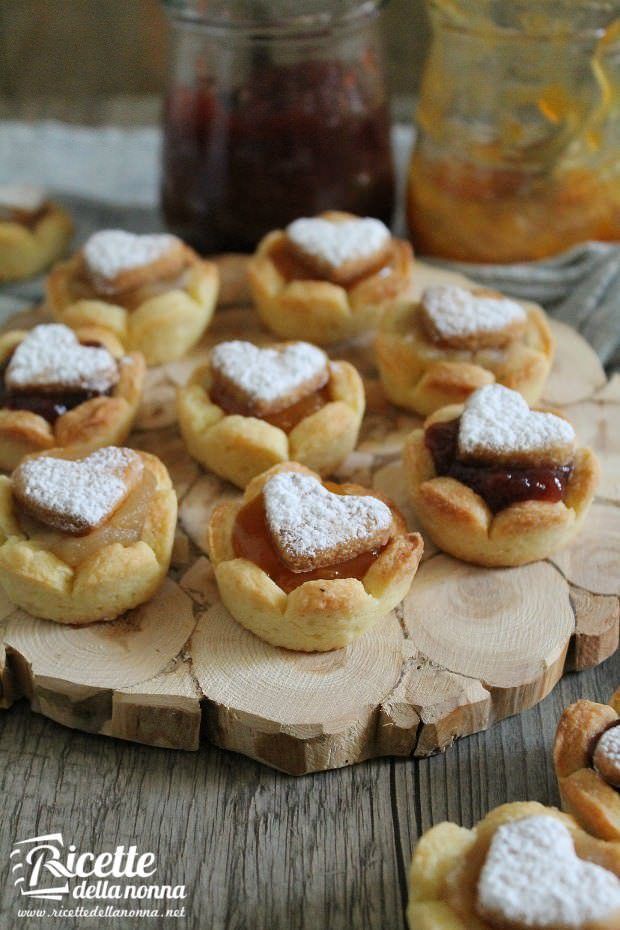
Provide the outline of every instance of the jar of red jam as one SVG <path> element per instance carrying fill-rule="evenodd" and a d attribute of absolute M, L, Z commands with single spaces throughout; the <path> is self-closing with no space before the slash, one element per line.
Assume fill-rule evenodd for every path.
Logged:
<path fill-rule="evenodd" d="M 379 27 L 381 0 L 233 0 L 166 0 L 171 26 L 171 74 L 164 110 L 161 202 L 168 226 L 200 251 L 251 250 L 267 231 L 287 224 L 295 218 L 333 208 L 390 221 L 393 203 L 393 173 L 389 135 L 389 109 Z"/>

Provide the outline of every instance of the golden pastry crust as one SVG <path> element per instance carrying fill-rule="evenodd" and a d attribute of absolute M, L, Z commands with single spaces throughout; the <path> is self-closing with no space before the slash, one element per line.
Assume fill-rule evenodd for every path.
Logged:
<path fill-rule="evenodd" d="M 443 407 L 426 419 L 423 429 L 414 430 L 407 440 L 403 450 L 404 467 L 411 501 L 423 526 L 437 546 L 456 558 L 488 567 L 505 567 L 521 565 L 544 558 L 571 542 L 580 530 L 594 496 L 600 473 L 598 460 L 591 449 L 584 447 L 577 448 L 563 501 L 553 502 L 531 500 L 513 504 L 493 514 L 484 500 L 469 487 L 451 477 L 437 475 L 432 455 L 425 445 L 424 432 L 432 423 L 451 421 L 461 416 L 463 405 Z"/>
<path fill-rule="evenodd" d="M 620 841 L 620 792 L 606 781 L 593 765 L 593 753 L 599 738 L 611 727 L 620 723 L 617 707 L 620 697 L 620 688 L 608 705 L 596 703 L 588 700 L 580 700 L 565 709 L 560 719 L 555 739 L 553 757 L 561 795 L 563 808 L 575 817 L 588 832 L 603 839 Z"/>
<path fill-rule="evenodd" d="M 104 446 L 121 444 L 129 434 L 139 406 L 145 373 L 145 362 L 141 353 L 136 352 L 126 355 L 120 342 L 110 331 L 94 326 L 85 326 L 75 329 L 78 338 L 82 343 L 95 342 L 106 348 L 120 363 L 120 378 L 109 395 L 103 395 L 88 400 L 62 415 L 52 424 L 38 414 L 25 410 L 12 410 L 0 407 L 0 470 L 12 471 L 26 455 L 53 448 L 74 449 L 76 454 L 84 455 Z M 0 335 L 0 368 L 28 334 L 27 330 L 12 330 Z"/>
<path fill-rule="evenodd" d="M 211 378 L 209 364 L 201 366 L 194 371 L 186 386 L 178 391 L 177 407 L 180 430 L 190 454 L 205 467 L 242 488 L 252 479 L 277 463 L 295 460 L 324 475 L 331 473 L 355 447 L 365 408 L 365 398 L 362 380 L 354 367 L 346 361 L 329 362 L 330 379 L 327 386 L 329 401 L 319 410 L 300 421 L 289 434 L 262 419 L 227 413 L 210 399 L 209 392 Z"/>
<path fill-rule="evenodd" d="M 110 330 L 127 350 L 142 351 L 148 365 L 156 365 L 180 358 L 199 340 L 210 322 L 214 311 L 219 285 L 217 266 L 212 262 L 201 259 L 187 247 L 188 265 L 181 274 L 167 282 L 155 278 L 148 284 L 115 296 L 100 296 L 83 280 L 84 264 L 81 252 L 54 267 L 47 280 L 47 305 L 57 320 L 74 329 L 84 326 L 96 326 Z"/>
<path fill-rule="evenodd" d="M 73 568 L 38 542 L 31 542 L 17 521 L 10 479 L 0 475 L 0 583 L 8 597 L 15 605 L 36 616 L 62 623 L 79 624 L 112 619 L 148 600 L 162 583 L 169 566 L 176 524 L 177 501 L 167 470 L 160 460 L 150 454 L 139 452 L 145 468 L 153 477 L 155 485 L 139 540 L 127 545 L 116 542 L 104 546 Z"/>
<path fill-rule="evenodd" d="M 347 288 L 326 280 L 299 279 L 287 281 L 273 260 L 274 251 L 288 241 L 284 230 L 275 230 L 263 238 L 248 265 L 248 279 L 259 316 L 269 329 L 284 339 L 301 339 L 321 345 L 326 345 L 376 328 L 386 308 L 403 295 L 410 283 L 413 267 L 413 256 L 410 243 L 393 238 L 389 266 L 392 272 L 386 276 L 384 268 L 370 273 Z M 320 215 L 329 220 L 352 219 L 351 213 L 328 212 Z"/>
<path fill-rule="evenodd" d="M 59 205 L 48 201 L 39 219 L 30 224 L 9 220 L 0 220 L 0 281 L 20 280 L 40 273 L 65 253 L 74 232 L 73 223 L 68 213 Z"/>
<path fill-rule="evenodd" d="M 396 532 L 361 580 L 355 578 L 307 581 L 287 595 L 256 563 L 235 556 L 232 539 L 233 526 L 239 510 L 259 494 L 269 478 L 278 472 L 295 471 L 313 475 L 310 470 L 293 461 L 273 467 L 250 482 L 241 501 L 223 503 L 214 510 L 208 527 L 208 547 L 222 601 L 235 619 L 260 638 L 274 645 L 301 651 L 325 651 L 343 647 L 362 634 L 375 622 L 386 616 L 403 598 L 408 591 L 422 555 L 423 543 L 418 533 L 407 533 L 403 518 L 395 511 Z M 365 490 L 355 486 L 347 486 L 348 493 L 360 493 Z"/>
<path fill-rule="evenodd" d="M 554 341 L 544 311 L 533 305 L 523 306 L 527 314 L 525 329 L 500 348 L 458 349 L 441 346 L 429 339 L 421 318 L 421 307 L 419 303 L 400 303 L 387 310 L 382 320 L 375 344 L 376 363 L 386 395 L 396 405 L 426 416 L 446 405 L 462 403 L 478 388 L 495 381 L 520 393 L 531 405 L 539 399 L 550 369 L 554 353 Z M 502 296 L 483 289 L 476 289 L 473 293 L 490 296 Z"/>
<path fill-rule="evenodd" d="M 448 822 L 441 823 L 427 831 L 420 840 L 414 852 L 409 875 L 409 901 L 407 914 L 410 930 L 497 930 L 498 923 L 491 924 L 479 917 L 476 910 L 477 883 L 495 832 L 504 824 L 537 815 L 546 815 L 559 819 L 570 831 L 578 857 L 599 865 L 620 877 L 620 844 L 606 842 L 591 836 L 580 828 L 573 818 L 553 808 L 548 808 L 536 802 L 513 802 L 494 809 L 470 831 Z M 588 930 L 614 930 L 618 925 L 618 915 L 613 915 L 606 920 L 586 925 Z"/>

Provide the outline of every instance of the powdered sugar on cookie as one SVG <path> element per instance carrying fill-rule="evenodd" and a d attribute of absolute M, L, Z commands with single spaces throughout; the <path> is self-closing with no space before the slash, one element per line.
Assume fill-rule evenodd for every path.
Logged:
<path fill-rule="evenodd" d="M 102 230 L 90 236 L 83 249 L 84 258 L 91 273 L 98 278 L 111 282 L 122 272 L 150 265 L 163 257 L 173 249 L 179 246 L 180 240 L 171 234 L 160 234 L 138 235 L 121 230 Z"/>
<path fill-rule="evenodd" d="M 231 341 L 222 343 L 215 347 L 211 355 L 211 368 L 214 379 L 221 381 L 223 386 L 239 403 L 247 408 L 249 413 L 264 414 L 282 409 L 323 386 L 329 378 L 328 359 L 324 352 L 309 343 L 298 342 L 272 348 L 260 348 L 246 341 Z"/>
<path fill-rule="evenodd" d="M 300 218 L 291 223 L 286 230 L 289 241 L 300 254 L 326 276 L 332 276 L 341 269 L 345 276 L 356 274 L 375 261 L 384 252 L 391 242 L 391 234 L 387 227 L 379 220 L 372 218 L 354 218 L 335 221 L 320 217 L 314 218 Z"/>
<path fill-rule="evenodd" d="M 546 464 L 557 465 L 566 464 L 572 460 L 575 448 L 575 432 L 567 421 L 553 414 L 531 411 L 520 394 L 498 384 L 492 384 L 479 389 L 467 400 L 461 417 L 458 438 L 458 457 L 465 460 L 471 459 L 492 463 L 507 463 L 515 467 Z"/>
<path fill-rule="evenodd" d="M 455 285 L 438 285 L 425 289 L 421 299 L 421 309 L 425 325 L 432 339 L 447 346 L 476 348 L 503 344 L 524 328 L 527 318 L 526 312 L 521 305 L 507 298 L 468 290 Z"/>
<path fill-rule="evenodd" d="M 13 210 L 28 213 L 34 213 L 41 209 L 47 199 L 45 190 L 39 186 L 23 184 L 6 184 L 0 186 L 0 211 L 9 211 Z"/>
<path fill-rule="evenodd" d="M 60 323 L 36 326 L 17 347 L 6 370 L 5 379 L 6 386 L 12 390 L 21 391 L 31 388 L 42 390 L 81 390 L 105 393 L 119 381 L 118 364 L 109 351 L 101 347 L 82 346 L 73 331 Z"/>
<path fill-rule="evenodd" d="M 620 788 L 620 725 L 616 725 L 604 732 L 597 743 L 593 755 L 593 765 L 597 772 L 612 786 Z"/>
<path fill-rule="evenodd" d="M 331 492 L 315 477 L 295 472 L 281 472 L 268 480 L 263 489 L 267 525 L 275 545 L 282 559 L 291 570 L 301 572 L 338 563 L 386 543 L 390 534 L 393 518 L 389 507 L 373 496 L 340 495 Z"/>
<path fill-rule="evenodd" d="M 124 448 L 109 447 L 98 450 L 82 460 L 68 460 L 44 455 L 21 462 L 12 477 L 13 493 L 18 501 L 29 513 L 49 526 L 73 534 L 82 534 L 93 529 L 110 517 L 124 499 L 143 471 L 142 460 L 135 451 Z"/>
<path fill-rule="evenodd" d="M 477 911 L 483 918 L 502 926 L 521 927 L 528 930 L 554 930 L 559 927 L 581 930 L 586 924 L 609 917 L 620 909 L 620 881 L 612 872 L 577 857 L 570 832 L 559 819 L 546 815 L 537 815 L 500 826 L 493 837 L 478 883 L 477 896 Z"/>

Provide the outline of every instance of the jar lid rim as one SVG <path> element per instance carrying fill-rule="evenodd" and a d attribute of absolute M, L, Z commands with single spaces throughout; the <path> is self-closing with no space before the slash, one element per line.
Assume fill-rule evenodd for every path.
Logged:
<path fill-rule="evenodd" d="M 300 12 L 298 3 L 263 4 L 250 15 L 244 4 L 239 4 L 240 9 L 231 3 L 213 3 L 208 0 L 162 0 L 164 7 L 172 17 L 203 27 L 231 31 L 245 31 L 264 34 L 275 34 L 294 31 L 304 33 L 347 25 L 361 19 L 376 15 L 390 0 L 341 0 L 337 5 L 331 0 L 317 0 L 313 3 L 304 3 L 304 11 Z"/>

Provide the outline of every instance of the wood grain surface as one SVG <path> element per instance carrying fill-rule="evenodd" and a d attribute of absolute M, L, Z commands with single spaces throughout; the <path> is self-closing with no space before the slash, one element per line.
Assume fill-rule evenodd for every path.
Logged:
<path fill-rule="evenodd" d="M 203 744 L 197 753 L 158 750 L 72 731 L 30 713 L 25 703 L 0 716 L 0 786 L 3 801 L 0 822 L 0 854 L 4 864 L 15 840 L 59 829 L 82 849 L 104 850 L 133 843 L 157 854 L 159 881 L 183 882 L 188 886 L 187 917 L 179 919 L 117 920 L 65 920 L 63 930 L 157 928 L 199 930 L 404 930 L 405 877 L 412 847 L 422 831 L 448 817 L 469 827 L 499 802 L 526 799 L 557 804 L 559 800 L 550 755 L 555 728 L 563 707 L 579 697 L 607 700 L 620 680 L 618 656 L 597 669 L 567 676 L 541 705 L 457 744 L 449 753 L 426 759 L 386 759 L 299 779 L 284 775 L 234 754 Z M 59 925 L 16 916 L 20 902 L 4 870 L 1 890 L 0 927 L 45 930 Z"/>
<path fill-rule="evenodd" d="M 558 804 L 559 798 L 551 763 L 551 745 L 563 706 L 580 697 L 606 701 L 620 682 L 620 661 L 617 654 L 597 668 L 565 676 L 541 704 L 457 743 L 448 753 L 430 758 L 376 759 L 357 766 L 298 778 L 288 776 L 203 741 L 196 753 L 146 747 L 72 730 L 30 712 L 23 700 L 0 716 L 0 785 L 3 801 L 0 823 L 0 859 L 5 865 L 0 891 L 0 928 L 87 930 L 97 927 L 126 930 L 142 927 L 200 930 L 404 930 L 405 878 L 413 845 L 422 831 L 448 817 L 468 827 L 500 802 L 527 799 Z M 66 918 L 56 923 L 37 917 L 18 917 L 21 903 L 8 877 L 9 854 L 15 841 L 57 830 L 80 849 L 101 851 L 134 844 L 157 855 L 157 881 L 188 886 L 185 917 L 99 920 Z M 571 597 L 588 621 L 573 649 L 592 660 L 591 645 L 600 641 L 615 593 L 608 590 L 609 566 L 601 568 L 599 557 L 567 556 L 558 567 L 573 585 Z M 602 403 L 617 400 L 617 382 L 602 388 L 595 363 L 573 373 L 577 388 L 572 407 L 594 434 L 604 456 L 616 462 L 616 434 L 596 428 Z M 148 423 L 171 429 L 168 410 L 170 384 L 159 382 L 160 395 L 143 415 Z M 177 483 L 191 494 L 198 473 L 180 459 L 175 470 Z M 604 506 L 617 513 L 617 484 L 604 485 Z M 469 702 L 483 714 L 484 694 L 476 693 L 474 680 L 467 683 Z M 386 471 L 382 479 L 393 487 L 394 472 Z M 183 380 L 182 364 L 169 375 Z M 431 735 L 438 721 L 428 720 L 425 725 Z M 445 694 L 451 694 L 454 682 L 444 681 Z M 588 596 L 582 585 L 601 593 Z M 410 720 L 403 720 L 404 740 Z M 182 558 L 184 541 L 177 543 Z"/>
<path fill-rule="evenodd" d="M 151 601 L 113 621 L 74 628 L 36 619 L 0 599 L 0 707 L 26 696 L 33 711 L 73 728 L 166 748 L 196 750 L 200 737 L 294 775 L 337 768 L 388 755 L 429 755 L 543 700 L 567 669 L 583 669 L 600 663 L 617 649 L 619 632 L 620 511 L 611 486 L 594 506 L 576 542 L 552 559 L 512 569 L 487 569 L 461 563 L 429 546 L 407 598 L 395 611 L 346 648 L 322 654 L 296 653 L 268 645 L 233 620 L 219 599 L 205 538 L 209 518 L 216 504 L 240 497 L 237 488 L 197 467 L 176 430 L 175 390 L 195 367 L 206 364 L 213 343 L 242 336 L 261 345 L 273 337 L 260 327 L 254 308 L 244 305 L 245 262 L 229 257 L 219 260 L 225 273 L 223 302 L 204 338 L 184 359 L 150 369 L 137 425 L 128 444 L 156 453 L 168 467 L 179 499 L 179 525 L 170 579 Z M 421 421 L 387 403 L 377 380 L 371 339 L 358 339 L 330 349 L 332 357 L 351 360 L 365 379 L 369 401 L 357 448 L 338 468 L 336 478 L 383 490 L 401 508 L 411 530 L 420 529 L 409 502 L 401 456 L 402 442 Z M 556 355 L 547 393 L 570 414 L 574 405 L 609 476 L 616 478 L 614 448 L 606 437 L 615 435 L 620 405 L 589 345 L 568 327 L 555 325 Z M 411 288 L 415 300 L 424 286 L 452 281 L 454 274 L 416 261 Z"/>

